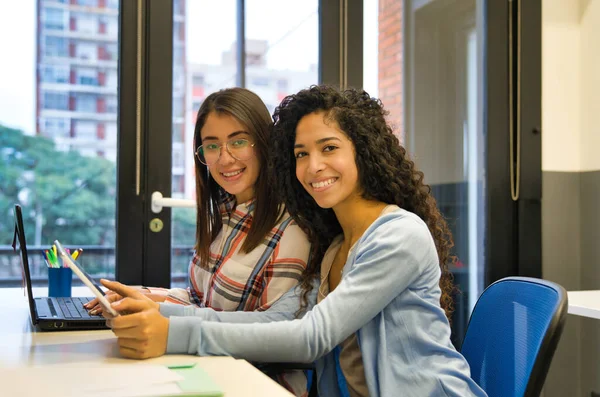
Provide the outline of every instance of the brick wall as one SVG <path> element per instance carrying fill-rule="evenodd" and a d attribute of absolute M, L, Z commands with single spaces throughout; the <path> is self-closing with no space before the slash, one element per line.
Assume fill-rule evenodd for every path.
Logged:
<path fill-rule="evenodd" d="M 402 137 L 404 131 L 403 118 L 403 88 L 402 84 L 403 68 L 403 48 L 402 44 L 403 34 L 403 26 L 402 4 L 403 0 L 379 0 L 379 11 L 378 24 L 379 28 L 378 53 L 378 85 L 379 97 L 389 112 L 389 120 L 398 136 Z"/>

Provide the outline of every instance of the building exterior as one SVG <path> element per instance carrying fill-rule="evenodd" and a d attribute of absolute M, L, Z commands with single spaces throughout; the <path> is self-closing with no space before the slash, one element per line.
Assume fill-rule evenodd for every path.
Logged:
<path fill-rule="evenodd" d="M 89 156 L 101 156 L 116 162 L 117 152 L 117 120 L 118 106 L 119 0 L 38 0 L 37 8 L 38 30 L 37 38 L 36 133 L 53 139 L 58 147 L 67 150 L 72 149 Z M 186 61 L 185 18 L 185 0 L 175 0 L 173 20 L 174 65 L 173 98 L 173 132 L 174 146 L 183 144 L 185 131 L 184 127 L 185 67 Z M 184 169 L 173 168 L 174 181 L 184 175 Z M 179 185 L 173 185 L 175 192 Z"/>
<path fill-rule="evenodd" d="M 54 139 L 59 148 L 73 148 L 85 155 L 97 155 L 116 161 L 118 58 L 118 0 L 38 0 L 37 71 L 36 130 L 38 134 Z"/>

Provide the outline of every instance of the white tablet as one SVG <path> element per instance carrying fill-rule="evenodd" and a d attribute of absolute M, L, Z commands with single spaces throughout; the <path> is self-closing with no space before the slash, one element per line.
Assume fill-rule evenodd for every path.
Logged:
<path fill-rule="evenodd" d="M 66 252 L 59 241 L 55 239 L 54 243 L 57 249 L 58 254 L 62 257 L 64 263 L 66 263 L 85 285 L 90 289 L 101 305 L 107 312 L 114 316 L 120 315 L 113 309 L 108 301 L 105 297 L 101 290 L 98 289 L 86 275 L 86 274 L 80 267 L 72 257 Z"/>

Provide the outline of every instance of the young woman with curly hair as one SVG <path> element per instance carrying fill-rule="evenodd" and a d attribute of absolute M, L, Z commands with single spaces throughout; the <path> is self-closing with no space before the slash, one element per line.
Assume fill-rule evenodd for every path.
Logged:
<path fill-rule="evenodd" d="M 485 396 L 485 392 L 471 379 L 468 363 L 450 342 L 451 281 L 447 271 L 452 241 L 448 227 L 437 207 L 428 187 L 385 120 L 386 113 L 380 101 L 359 90 L 338 91 L 327 86 L 314 86 L 284 99 L 276 111 L 272 148 L 272 162 L 288 211 L 309 234 L 313 258 L 322 259 L 320 269 L 311 264 L 305 273 L 302 287 L 306 303 L 316 275 L 320 272 L 317 304 L 300 319 L 264 324 L 237 324 L 233 322 L 262 322 L 260 316 L 244 321 L 238 313 L 236 318 L 197 317 L 193 310 L 175 312 L 164 305 L 160 306 L 115 283 L 105 282 L 106 286 L 133 298 L 121 301 L 117 310 L 147 313 L 143 316 L 127 315 L 108 320 L 121 345 L 127 347 L 131 357 L 149 357 L 166 353 L 186 353 L 202 355 L 230 355 L 254 361 L 271 362 L 275 361 L 316 362 L 319 392 L 323 396 Z M 144 334 L 156 336 L 149 346 Z"/>

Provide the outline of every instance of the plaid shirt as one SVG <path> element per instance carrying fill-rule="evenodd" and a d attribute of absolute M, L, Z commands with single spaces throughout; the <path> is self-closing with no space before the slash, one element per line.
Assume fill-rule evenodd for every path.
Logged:
<path fill-rule="evenodd" d="M 266 310 L 286 292 L 297 284 L 305 268 L 310 248 L 307 237 L 287 212 L 257 247 L 248 253 L 239 252 L 252 225 L 255 202 L 252 200 L 235 206 L 235 196 L 226 194 L 220 207 L 223 223 L 222 229 L 210 247 L 210 259 L 207 267 L 203 267 L 197 253 L 194 254 L 189 267 L 190 286 L 187 290 L 179 289 L 170 289 L 165 301 L 182 304 L 194 304 L 200 307 L 209 307 L 216 310 L 231 311 L 245 311 Z"/>

